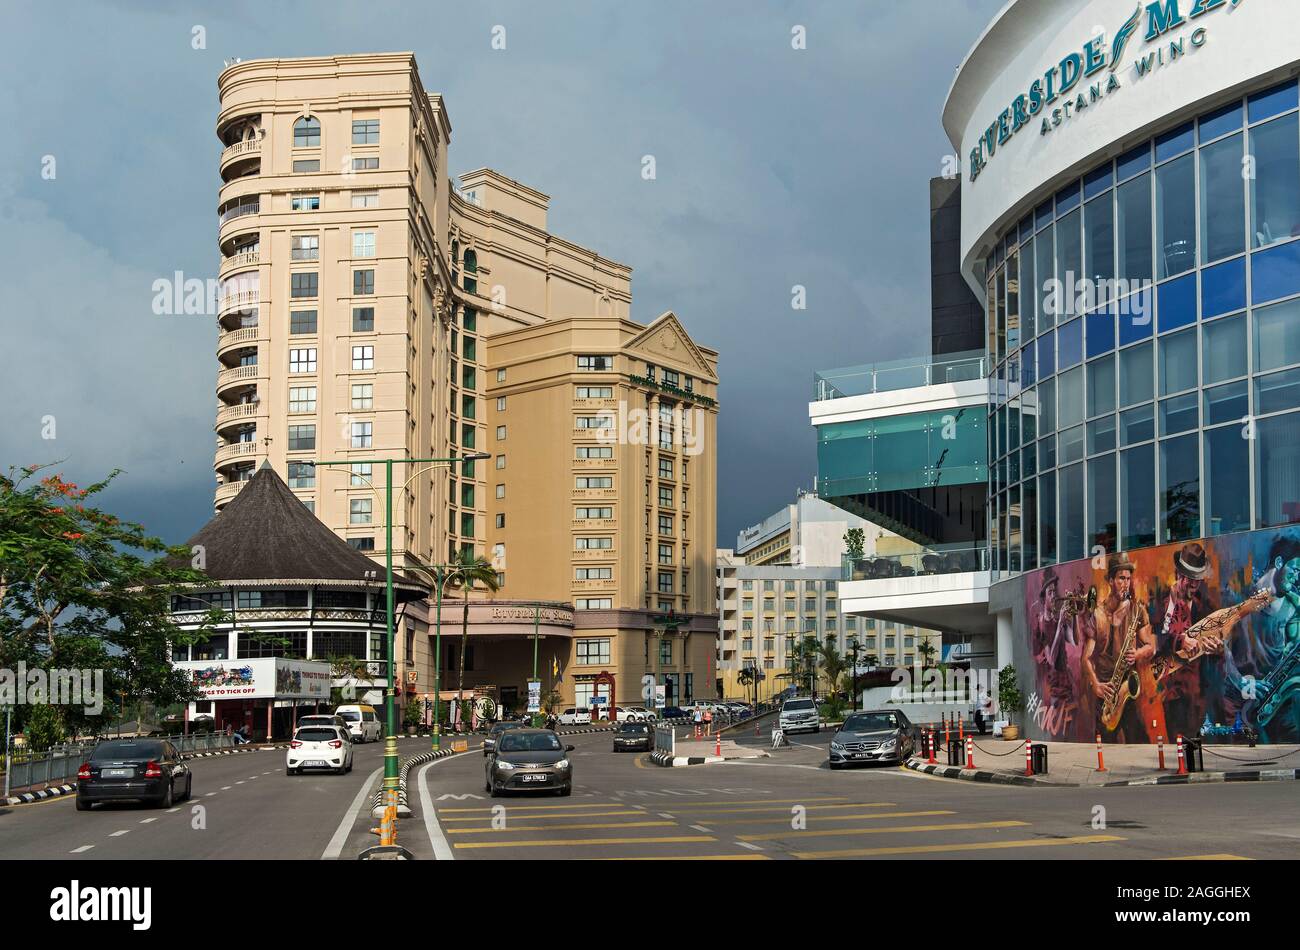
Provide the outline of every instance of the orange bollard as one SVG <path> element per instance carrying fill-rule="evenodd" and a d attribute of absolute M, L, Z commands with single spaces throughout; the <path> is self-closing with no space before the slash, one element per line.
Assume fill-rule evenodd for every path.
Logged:
<path fill-rule="evenodd" d="M 943 723 L 945 747 L 950 743 L 950 725 L 945 713 L 943 716 Z"/>
<path fill-rule="evenodd" d="M 1098 766 L 1096 771 L 1103 772 L 1108 771 L 1104 765 L 1104 761 L 1102 749 L 1102 741 L 1101 736 L 1098 732 L 1096 739 L 1098 762 Z"/>
<path fill-rule="evenodd" d="M 958 718 L 958 725 L 959 741 L 964 741 L 964 719 Z"/>
<path fill-rule="evenodd" d="M 1188 774 L 1186 766 L 1185 755 L 1183 741 L 1183 735 L 1177 736 L 1177 747 L 1178 769 L 1177 774 L 1182 775 Z"/>
<path fill-rule="evenodd" d="M 928 764 L 937 764 L 936 755 L 936 750 L 937 736 L 933 729 L 929 734 L 929 753 Z"/>
<path fill-rule="evenodd" d="M 1032 753 L 1032 743 L 1026 740 L 1025 776 L 1033 776 Z"/>
<path fill-rule="evenodd" d="M 719 757 L 721 756 L 721 750 L 720 745 L 721 741 L 720 732 L 715 735 L 715 755 Z"/>
<path fill-rule="evenodd" d="M 975 769 L 973 754 L 973 739 L 968 737 L 965 741 L 966 745 L 966 768 L 971 769 Z"/>
<path fill-rule="evenodd" d="M 1163 744 L 1163 736 L 1157 736 L 1158 756 L 1158 769 L 1162 771 L 1165 769 L 1165 764 Z"/>

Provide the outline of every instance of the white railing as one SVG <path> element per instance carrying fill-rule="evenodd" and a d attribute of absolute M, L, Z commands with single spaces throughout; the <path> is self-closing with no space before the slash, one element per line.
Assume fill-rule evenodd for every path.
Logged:
<path fill-rule="evenodd" d="M 261 143 L 259 139 L 250 139 L 235 143 L 222 150 L 220 160 L 222 165 L 235 158 L 260 153 Z"/>
<path fill-rule="evenodd" d="M 260 213 L 260 201 L 255 201 L 237 204 L 220 213 L 219 218 L 219 225 L 223 225 L 229 221 L 242 216 Z"/>
<path fill-rule="evenodd" d="M 257 364 L 233 367 L 219 372 L 217 378 L 217 386 L 221 387 L 237 381 L 255 378 L 258 369 Z"/>

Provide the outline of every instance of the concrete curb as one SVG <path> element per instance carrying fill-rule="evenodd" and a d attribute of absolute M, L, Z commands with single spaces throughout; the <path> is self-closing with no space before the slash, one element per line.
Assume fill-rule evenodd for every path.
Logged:
<path fill-rule="evenodd" d="M 1099 784 L 1049 782 L 1026 776 L 967 769 L 953 766 L 929 765 L 917 759 L 908 759 L 907 768 L 937 777 L 987 783 L 1048 788 L 1090 788 L 1137 787 L 1229 782 L 1275 781 L 1300 780 L 1300 769 L 1244 770 L 1163 775 L 1125 781 L 1108 782 Z"/>
<path fill-rule="evenodd" d="M 691 757 L 679 756 L 673 756 L 663 750 L 658 750 L 649 754 L 653 764 L 663 767 L 680 767 L 698 765 L 711 764 L 725 761 L 724 757 L 716 756 Z"/>
<path fill-rule="evenodd" d="M 0 800 L 0 806 L 13 806 L 25 804 L 75 793 L 76 789 L 76 783 L 48 787 L 40 791 L 23 793 Z"/>

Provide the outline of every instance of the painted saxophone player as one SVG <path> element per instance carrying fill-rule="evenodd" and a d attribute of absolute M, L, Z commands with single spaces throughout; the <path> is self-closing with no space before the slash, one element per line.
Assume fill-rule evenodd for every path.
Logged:
<path fill-rule="evenodd" d="M 1152 738 L 1146 724 L 1151 722 L 1159 733 L 1165 732 L 1163 709 L 1158 701 L 1152 665 L 1156 650 L 1156 640 L 1147 611 L 1136 595 L 1135 566 L 1126 553 L 1110 556 L 1107 567 L 1108 596 L 1094 610 L 1092 627 L 1084 644 L 1080 664 L 1085 688 L 1097 702 L 1097 732 L 1124 742 L 1140 742 Z"/>

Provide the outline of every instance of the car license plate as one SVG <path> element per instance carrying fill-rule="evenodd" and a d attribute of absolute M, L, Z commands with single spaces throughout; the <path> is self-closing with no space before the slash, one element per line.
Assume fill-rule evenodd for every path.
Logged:
<path fill-rule="evenodd" d="M 865 759 L 871 756 L 867 753 L 863 753 L 853 753 L 851 758 L 858 759 Z"/>
<path fill-rule="evenodd" d="M 322 760 L 308 760 L 303 763 L 305 767 L 324 767 L 328 764 Z"/>
<path fill-rule="evenodd" d="M 108 778 L 129 778 L 134 776 L 134 768 L 107 768 L 102 770 L 101 777 Z"/>
<path fill-rule="evenodd" d="M 533 782 L 544 782 L 548 780 L 548 775 L 540 773 L 536 774 L 524 774 L 522 777 L 522 781 L 526 783 Z"/>

